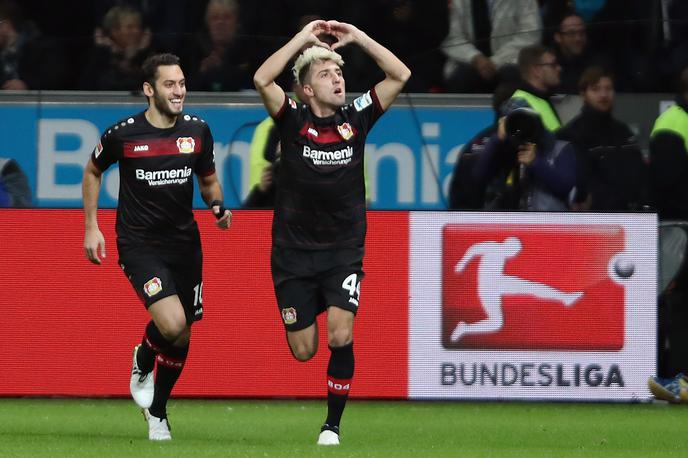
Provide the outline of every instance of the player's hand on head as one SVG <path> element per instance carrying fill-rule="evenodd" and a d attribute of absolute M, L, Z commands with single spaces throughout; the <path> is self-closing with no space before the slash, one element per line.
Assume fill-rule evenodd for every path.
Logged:
<path fill-rule="evenodd" d="M 84 248 L 87 259 L 92 263 L 100 265 L 102 262 L 101 258 L 105 258 L 106 257 L 104 236 L 100 230 L 96 229 L 86 230 L 84 241 Z"/>

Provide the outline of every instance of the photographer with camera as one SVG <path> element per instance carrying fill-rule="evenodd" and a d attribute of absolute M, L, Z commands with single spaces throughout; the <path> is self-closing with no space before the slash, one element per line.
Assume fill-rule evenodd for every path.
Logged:
<path fill-rule="evenodd" d="M 479 157 L 473 170 L 473 180 L 482 186 L 486 186 L 485 209 L 494 210 L 568 211 L 570 196 L 574 190 L 576 179 L 576 164 L 575 149 L 570 143 L 556 139 L 544 126 L 539 114 L 520 99 L 511 98 L 503 108 L 497 131 L 486 144 L 484 153 Z"/>

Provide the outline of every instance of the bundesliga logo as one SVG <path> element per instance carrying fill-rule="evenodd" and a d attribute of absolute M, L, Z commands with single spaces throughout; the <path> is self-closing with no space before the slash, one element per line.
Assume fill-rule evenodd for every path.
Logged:
<path fill-rule="evenodd" d="M 593 225 L 562 227 L 535 225 L 469 225 L 453 224 L 443 228 L 442 343 L 446 349 L 491 349 L 617 351 L 622 349 L 624 342 L 624 281 L 633 275 L 634 265 L 624 257 L 624 233 L 622 227 Z"/>

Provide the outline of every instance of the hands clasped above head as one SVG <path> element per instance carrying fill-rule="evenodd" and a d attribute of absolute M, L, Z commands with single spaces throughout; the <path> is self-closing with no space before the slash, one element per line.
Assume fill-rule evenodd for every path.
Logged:
<path fill-rule="evenodd" d="M 311 22 L 304 27 L 303 31 L 309 34 L 308 41 L 310 44 L 323 47 L 329 49 L 334 50 L 355 41 L 355 34 L 358 29 L 353 25 L 333 20 L 326 21 L 322 20 L 316 20 Z"/>

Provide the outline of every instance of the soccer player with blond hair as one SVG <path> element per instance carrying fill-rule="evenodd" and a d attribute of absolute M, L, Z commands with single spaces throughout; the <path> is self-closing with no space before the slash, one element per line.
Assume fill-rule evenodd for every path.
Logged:
<path fill-rule="evenodd" d="M 316 354 L 318 343 L 317 315 L 327 310 L 327 333 L 330 356 L 327 372 L 328 410 L 317 443 L 323 445 L 339 445 L 339 425 L 348 396 L 354 372 L 353 323 L 360 304 L 360 283 L 364 275 L 362 266 L 366 228 L 366 206 L 364 168 L 364 152 L 366 136 L 377 120 L 389 107 L 401 91 L 410 76 L 410 70 L 395 55 L 353 25 L 336 21 L 316 20 L 308 24 L 285 45 L 268 58 L 255 73 L 254 82 L 268 112 L 274 119 L 279 133 L 282 150 L 273 222 L 271 263 L 274 289 L 292 354 L 299 361 L 308 361 Z M 345 82 L 342 71 L 344 62 L 336 49 L 351 43 L 356 44 L 370 56 L 385 74 L 385 78 L 364 94 L 347 104 L 345 100 Z M 292 73 L 306 98 L 299 103 L 289 97 L 275 81 L 291 59 L 298 54 Z M 325 36 L 334 38 L 334 43 L 328 45 Z"/>

